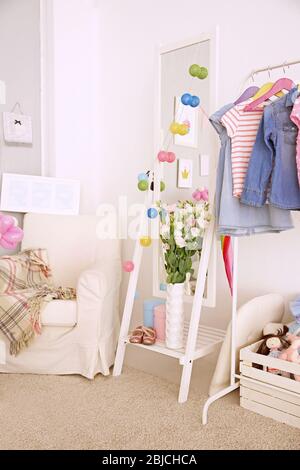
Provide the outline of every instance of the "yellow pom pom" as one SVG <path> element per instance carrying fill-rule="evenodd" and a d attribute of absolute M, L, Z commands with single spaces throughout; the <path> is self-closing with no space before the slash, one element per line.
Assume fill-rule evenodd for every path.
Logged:
<path fill-rule="evenodd" d="M 170 126 L 170 132 L 173 134 L 178 134 L 181 126 L 180 125 L 180 124 L 176 122 L 172 122 L 172 124 Z"/>
<path fill-rule="evenodd" d="M 151 245 L 152 241 L 150 237 L 146 236 L 141 238 L 140 237 L 140 242 L 141 246 L 145 247 L 149 247 Z"/>
<path fill-rule="evenodd" d="M 182 124 L 179 127 L 179 129 L 178 133 L 183 136 L 187 134 L 189 131 L 189 129 L 187 125 L 186 124 Z"/>

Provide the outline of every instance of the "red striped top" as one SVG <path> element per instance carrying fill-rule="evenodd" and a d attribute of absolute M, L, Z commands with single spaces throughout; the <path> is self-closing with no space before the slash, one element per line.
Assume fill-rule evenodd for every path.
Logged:
<path fill-rule="evenodd" d="M 251 102 L 251 99 L 233 107 L 226 113 L 222 117 L 221 121 L 227 131 L 228 135 L 231 139 L 232 145 L 231 161 L 232 161 L 233 194 L 233 196 L 240 197 L 243 191 L 244 183 L 248 168 L 250 158 L 263 112 L 263 108 L 249 112 L 245 112 L 244 109 L 247 104 Z"/>

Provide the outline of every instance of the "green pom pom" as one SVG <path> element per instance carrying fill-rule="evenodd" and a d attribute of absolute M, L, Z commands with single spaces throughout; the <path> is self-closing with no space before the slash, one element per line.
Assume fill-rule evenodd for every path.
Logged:
<path fill-rule="evenodd" d="M 164 191 L 166 186 L 164 182 L 162 180 L 160 183 L 160 191 L 163 192 Z"/>
<path fill-rule="evenodd" d="M 199 67 L 198 75 L 197 75 L 199 79 L 205 79 L 208 75 L 208 69 L 205 67 Z"/>
<path fill-rule="evenodd" d="M 190 66 L 189 71 L 190 75 L 193 77 L 198 77 L 198 75 L 200 72 L 201 67 L 197 64 L 194 64 Z"/>
<path fill-rule="evenodd" d="M 140 180 L 142 181 L 139 181 L 138 185 L 138 189 L 141 191 L 145 191 L 148 190 L 148 181 L 144 180 Z"/>

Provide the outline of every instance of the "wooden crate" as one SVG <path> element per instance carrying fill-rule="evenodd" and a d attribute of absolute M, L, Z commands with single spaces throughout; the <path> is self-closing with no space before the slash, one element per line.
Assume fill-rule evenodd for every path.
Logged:
<path fill-rule="evenodd" d="M 240 385 L 240 402 L 241 406 L 249 410 L 274 419 L 280 422 L 296 427 L 300 429 L 300 382 L 293 380 L 293 379 L 273 374 L 267 371 L 267 367 L 274 368 L 290 373 L 300 375 L 300 365 L 266 356 L 256 353 L 258 347 L 261 342 L 257 342 L 240 350 L 240 372 L 241 376 Z M 252 364 L 259 364 L 263 366 L 264 370 L 255 368 Z"/>

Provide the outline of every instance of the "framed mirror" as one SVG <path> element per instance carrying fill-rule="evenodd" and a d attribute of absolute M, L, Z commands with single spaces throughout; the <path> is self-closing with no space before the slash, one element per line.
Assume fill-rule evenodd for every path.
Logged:
<path fill-rule="evenodd" d="M 207 188 L 209 192 L 209 200 L 213 211 L 215 184 L 217 145 L 217 137 L 210 124 L 208 118 L 216 108 L 217 96 L 217 31 L 205 34 L 193 39 L 162 47 L 158 50 L 158 76 L 155 121 L 157 154 L 160 150 L 176 153 L 176 161 L 172 163 L 160 163 L 156 161 L 154 172 L 157 183 L 162 180 L 167 188 L 160 194 L 160 184 L 155 184 L 154 200 L 161 200 L 169 204 L 173 204 L 179 200 L 192 200 L 192 193 L 198 188 Z M 166 281 L 163 255 L 158 235 L 159 225 L 158 220 L 155 229 L 153 261 L 153 294 L 157 297 L 166 297 Z M 215 306 L 216 286 L 216 240 L 214 240 L 207 277 L 203 305 L 211 307 Z M 194 273 L 186 284 L 185 302 L 192 302 L 196 284 L 199 255 L 196 254 L 193 260 Z M 172 134 L 169 127 L 172 122 L 188 125 L 188 133 L 184 135 Z M 182 94 L 199 97 L 200 102 L 199 106 L 184 106 L 181 102 Z M 190 68 L 194 64 L 198 65 L 203 71 L 196 76 Z"/>

